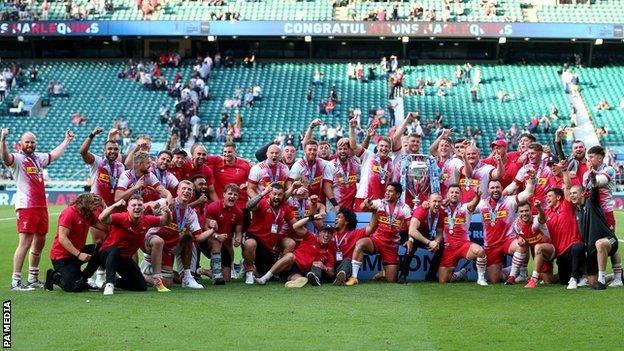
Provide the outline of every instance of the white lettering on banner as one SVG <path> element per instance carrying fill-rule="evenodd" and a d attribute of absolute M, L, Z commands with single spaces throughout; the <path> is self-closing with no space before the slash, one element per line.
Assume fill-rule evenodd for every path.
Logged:
<path fill-rule="evenodd" d="M 366 34 L 367 32 L 364 23 L 338 23 L 316 22 L 300 22 L 294 23 L 288 22 L 284 24 L 283 30 L 285 34 L 321 35 L 351 35 Z"/>

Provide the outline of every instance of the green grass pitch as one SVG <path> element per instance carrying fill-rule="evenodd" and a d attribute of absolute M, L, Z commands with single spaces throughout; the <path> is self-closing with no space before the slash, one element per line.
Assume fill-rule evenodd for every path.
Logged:
<path fill-rule="evenodd" d="M 13 208 L 0 207 L 0 295 L 3 301 L 12 299 L 12 347 L 17 350 L 174 350 L 352 350 L 551 350 L 622 349 L 622 329 L 624 306 L 624 288 L 595 291 L 585 288 L 569 292 L 562 286 L 542 286 L 534 290 L 523 289 L 522 285 L 480 287 L 473 283 L 459 283 L 443 286 L 433 283 L 413 283 L 403 286 L 394 284 L 365 282 L 355 287 L 307 286 L 299 290 L 288 290 L 278 283 L 248 287 L 239 281 L 216 288 L 203 280 L 206 290 L 189 291 L 176 288 L 170 294 L 159 294 L 151 290 L 145 293 L 132 293 L 119 290 L 111 297 L 104 297 L 101 292 L 65 293 L 56 288 L 54 292 L 11 292 L 9 288 L 12 256 L 17 240 Z M 50 231 L 42 259 L 42 274 L 50 265 L 48 255 L 60 207 L 50 207 Z M 624 224 L 624 213 L 617 213 L 617 221 Z"/>

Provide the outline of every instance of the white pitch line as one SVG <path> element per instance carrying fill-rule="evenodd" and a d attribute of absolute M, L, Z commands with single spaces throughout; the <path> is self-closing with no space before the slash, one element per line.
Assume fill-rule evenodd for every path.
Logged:
<path fill-rule="evenodd" d="M 10 217 L 6 218 L 0 218 L 0 221 L 3 221 L 16 220 L 16 217 Z M 60 214 L 60 212 L 57 212 L 53 213 L 49 213 L 49 216 L 54 216 Z"/>
<path fill-rule="evenodd" d="M 624 243 L 624 240 L 622 239 L 618 239 L 618 241 Z"/>

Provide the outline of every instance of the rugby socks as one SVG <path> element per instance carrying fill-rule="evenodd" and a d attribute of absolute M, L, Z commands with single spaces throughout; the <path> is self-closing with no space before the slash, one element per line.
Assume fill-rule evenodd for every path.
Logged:
<path fill-rule="evenodd" d="M 514 252 L 512 259 L 512 263 L 511 270 L 509 275 L 515 277 L 516 277 L 518 273 L 520 268 L 524 262 L 525 257 L 526 259 L 526 254 L 524 253 L 518 252 Z"/>
<path fill-rule="evenodd" d="M 265 283 L 273 277 L 273 273 L 270 271 L 267 272 L 267 273 L 260 278 L 258 280 L 262 282 L 263 283 Z"/>
<path fill-rule="evenodd" d="M 22 277 L 20 272 L 14 272 L 12 275 L 12 287 L 14 287 L 18 285 L 21 281 Z"/>
<path fill-rule="evenodd" d="M 532 274 L 532 278 L 538 279 L 539 277 L 539 273 L 537 271 L 533 270 Z"/>
<path fill-rule="evenodd" d="M 212 269 L 213 279 L 219 279 L 223 278 L 222 275 L 222 268 L 221 253 L 219 252 L 212 252 L 211 255 L 211 263 Z"/>
<path fill-rule="evenodd" d="M 622 267 L 621 263 L 617 263 L 612 265 L 613 269 L 614 276 L 613 281 L 616 282 L 621 282 L 622 280 Z"/>
<path fill-rule="evenodd" d="M 598 274 L 598 279 L 597 279 L 599 283 L 605 284 L 605 272 L 603 271 L 599 271 Z"/>
<path fill-rule="evenodd" d="M 35 282 L 38 280 L 39 274 L 39 268 L 30 266 L 29 269 L 28 280 L 29 284 L 31 282 Z"/>
<path fill-rule="evenodd" d="M 158 285 L 158 284 L 162 283 L 162 276 L 159 272 L 158 274 L 153 274 L 152 277 L 154 284 L 154 285 Z"/>
<path fill-rule="evenodd" d="M 355 260 L 352 260 L 352 277 L 357 279 L 357 278 L 359 271 L 360 268 L 362 264 L 363 263 Z"/>
<path fill-rule="evenodd" d="M 484 280 L 485 278 L 485 274 L 487 263 L 487 258 L 485 257 L 477 257 L 476 262 L 478 278 L 480 280 Z"/>

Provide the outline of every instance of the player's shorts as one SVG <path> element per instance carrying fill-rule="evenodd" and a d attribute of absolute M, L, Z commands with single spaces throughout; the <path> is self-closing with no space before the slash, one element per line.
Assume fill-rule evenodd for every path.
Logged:
<path fill-rule="evenodd" d="M 472 241 L 465 241 L 465 242 L 452 245 L 446 246 L 445 245 L 440 264 L 440 267 L 456 267 L 459 260 L 466 258 L 472 244 Z"/>
<path fill-rule="evenodd" d="M 597 250 L 595 250 L 591 253 L 587 254 L 587 275 L 597 275 L 598 273 Z M 608 257 L 612 257 L 618 250 L 618 241 L 616 237 L 612 237 L 608 239 L 610 239 L 611 249 L 608 254 Z"/>
<path fill-rule="evenodd" d="M 608 212 L 605 212 L 604 214 L 610 229 L 613 230 L 615 230 L 616 220 L 615 222 L 614 212 L 612 211 Z"/>
<path fill-rule="evenodd" d="M 179 245 L 177 245 L 173 248 L 169 247 L 168 248 L 166 244 L 163 246 L 163 250 L 161 260 L 161 267 L 173 267 L 174 257 L 174 253 L 181 251 Z M 143 251 L 147 254 L 151 255 L 151 239 L 156 235 L 151 235 L 147 234 L 145 238 L 144 243 L 145 246 Z"/>
<path fill-rule="evenodd" d="M 252 233 L 245 233 L 243 236 L 243 245 L 246 240 L 253 239 L 256 241 L 257 245 L 256 249 L 255 262 L 256 270 L 259 275 L 263 275 L 270 270 L 272 266 L 276 261 L 276 256 L 272 250 L 264 246 L 260 240 Z"/>
<path fill-rule="evenodd" d="M 48 232 L 48 213 L 47 208 L 43 207 L 38 208 L 31 208 L 17 209 L 16 212 L 17 225 L 18 233 L 29 234 L 42 235 L 46 235 Z"/>
<path fill-rule="evenodd" d="M 307 273 L 304 273 L 302 269 L 298 266 L 296 262 L 294 262 L 290 270 L 284 272 L 279 274 L 279 277 L 281 281 L 285 283 L 288 282 L 288 278 L 296 274 L 302 276 L 306 276 Z"/>
<path fill-rule="evenodd" d="M 398 252 L 398 245 L 395 243 L 389 243 L 380 239 L 376 237 L 371 237 L 370 239 L 373 244 L 375 252 L 379 254 L 381 258 L 382 265 L 398 265 L 399 261 Z"/>
<path fill-rule="evenodd" d="M 220 253 L 221 253 L 222 268 L 223 267 L 231 268 L 233 259 L 232 254 L 229 246 L 222 245 Z M 211 245 L 207 241 L 203 241 L 197 246 L 197 250 L 203 254 L 206 258 L 211 258 L 212 250 Z"/>
<path fill-rule="evenodd" d="M 504 263 L 505 255 L 509 255 L 509 249 L 515 239 L 513 238 L 507 238 L 505 241 L 499 244 L 492 246 L 485 247 L 485 251 L 487 260 L 487 266 L 494 265 L 500 265 Z"/>

